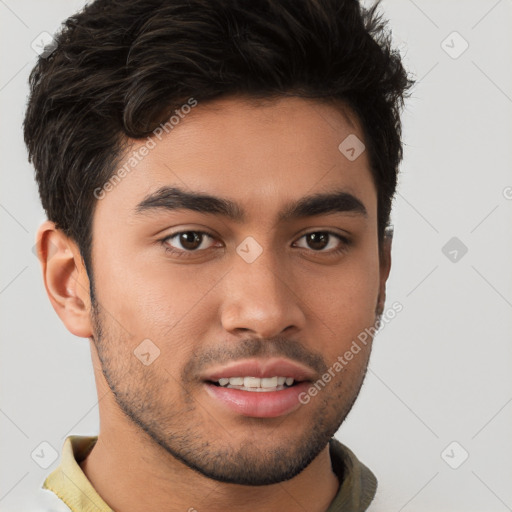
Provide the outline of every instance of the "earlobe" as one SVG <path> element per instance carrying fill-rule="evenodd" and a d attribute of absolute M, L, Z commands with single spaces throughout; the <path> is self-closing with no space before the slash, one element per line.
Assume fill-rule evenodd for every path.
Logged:
<path fill-rule="evenodd" d="M 86 270 L 77 245 L 73 240 L 68 237 L 50 221 L 46 221 L 38 228 L 36 245 L 43 275 L 44 284 L 51 303 L 56 312 L 69 331 L 76 336 L 88 338 L 92 335 L 92 325 L 90 317 L 90 304 L 89 281 Z"/>

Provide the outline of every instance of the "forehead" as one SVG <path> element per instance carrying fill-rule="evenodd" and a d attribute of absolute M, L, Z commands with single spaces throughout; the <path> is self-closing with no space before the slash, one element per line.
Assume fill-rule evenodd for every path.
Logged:
<path fill-rule="evenodd" d="M 343 105 L 327 104 L 312 100 L 291 97 L 274 100 L 250 100 L 242 98 L 230 98 L 197 105 L 180 118 L 167 133 L 134 141 L 117 168 L 125 171 L 97 205 L 97 215 L 115 211 L 127 218 L 136 215 L 138 205 L 161 188 L 170 186 L 226 199 L 243 206 L 244 221 L 263 221 L 262 214 L 282 215 L 282 206 L 307 195 L 334 190 L 343 190 L 359 199 L 364 205 L 370 217 L 376 215 L 376 194 L 367 156 L 363 148 L 364 137 L 356 117 Z M 347 144 L 355 149 L 360 155 L 356 159 L 347 157 Z"/>

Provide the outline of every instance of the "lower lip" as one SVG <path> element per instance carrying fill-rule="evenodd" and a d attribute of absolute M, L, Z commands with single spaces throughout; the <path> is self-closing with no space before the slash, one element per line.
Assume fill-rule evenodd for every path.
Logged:
<path fill-rule="evenodd" d="M 231 411 L 244 416 L 263 418 L 272 418 L 282 416 L 291 412 L 298 408 L 302 404 L 299 400 L 299 395 L 307 390 L 310 386 L 310 382 L 301 382 L 289 388 L 280 391 L 258 392 L 254 392 L 222 387 L 207 383 L 205 384 L 207 393 L 213 398 Z"/>

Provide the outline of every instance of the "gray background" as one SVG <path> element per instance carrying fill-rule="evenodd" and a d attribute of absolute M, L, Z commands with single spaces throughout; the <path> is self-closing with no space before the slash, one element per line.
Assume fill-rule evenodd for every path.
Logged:
<path fill-rule="evenodd" d="M 405 157 L 393 214 L 395 237 L 387 306 L 398 300 L 404 308 L 377 336 L 367 379 L 357 404 L 337 435 L 375 472 L 379 480 L 379 497 L 386 511 L 512 511 L 512 437 L 509 432 L 512 416 L 512 342 L 512 227 L 512 66 L 512 0 L 467 1 L 389 0 L 381 4 L 409 69 L 419 81 L 404 114 Z M 37 226 L 45 219 L 23 143 L 21 128 L 28 87 L 27 78 L 37 56 L 30 44 L 42 31 L 53 33 L 64 19 L 84 5 L 80 0 L 22 1 L 0 0 L 0 227 L 1 231 L 0 274 L 1 383 L 0 392 L 0 511 L 21 510 L 59 460 L 42 470 L 30 456 L 45 441 L 59 452 L 67 434 L 93 435 L 98 431 L 98 411 L 88 341 L 67 333 L 45 295 L 38 261 L 32 252 Z M 453 247 L 443 248 L 452 237 L 458 237 Z M 459 56 L 466 40 L 470 47 Z M 469 250 L 462 256 L 461 243 Z"/>

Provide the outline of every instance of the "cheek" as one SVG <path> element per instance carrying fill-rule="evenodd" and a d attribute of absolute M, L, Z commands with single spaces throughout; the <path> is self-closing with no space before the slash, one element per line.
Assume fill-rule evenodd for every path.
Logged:
<path fill-rule="evenodd" d="M 305 276 L 309 285 L 305 289 L 309 290 L 310 299 L 316 303 L 321 314 L 323 311 L 327 317 L 345 323 L 348 319 L 352 323 L 359 324 L 374 320 L 375 310 L 379 289 L 379 263 L 375 253 L 359 251 L 351 256 L 351 258 L 328 273 L 314 275 L 310 273 Z"/>
<path fill-rule="evenodd" d="M 333 361 L 338 355 L 343 354 L 360 335 L 364 335 L 366 329 L 374 326 L 376 318 L 375 311 L 377 303 L 379 288 L 379 265 L 377 253 L 362 251 L 343 266 L 339 267 L 328 276 L 320 277 L 310 275 L 308 283 L 304 288 L 308 293 L 306 302 L 312 311 L 311 321 L 318 324 L 320 329 L 325 330 L 326 336 L 326 344 L 325 351 Z"/>
<path fill-rule="evenodd" d="M 172 265 L 168 262 L 162 262 L 158 265 L 121 255 L 111 259 L 105 252 L 99 272 L 97 287 L 98 299 L 111 318 L 123 327 L 129 333 L 134 342 L 148 338 L 160 346 L 168 345 L 169 341 L 173 341 L 173 350 L 185 350 L 185 347 L 176 346 L 182 343 L 187 347 L 191 345 L 190 338 L 195 336 L 202 327 L 201 315 L 204 299 L 216 284 L 217 279 L 208 272 L 202 272 L 199 279 L 197 270 L 191 265 Z"/>

